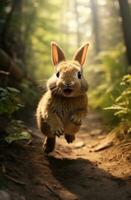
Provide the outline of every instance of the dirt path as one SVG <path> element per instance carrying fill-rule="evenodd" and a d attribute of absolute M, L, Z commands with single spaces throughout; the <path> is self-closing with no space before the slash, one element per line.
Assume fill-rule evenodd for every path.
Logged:
<path fill-rule="evenodd" d="M 43 155 L 41 148 L 42 142 L 41 135 L 38 134 L 38 131 L 34 129 L 33 132 L 40 137 L 33 137 L 33 141 L 29 144 L 25 143 L 15 143 L 10 145 L 6 144 L 1 144 L 0 149 L 1 153 L 0 158 L 1 169 L 0 182 L 0 200 L 118 200 L 126 200 L 131 199 L 131 157 L 129 152 L 125 154 L 117 147 L 111 147 L 102 151 L 94 152 L 95 145 L 99 143 L 105 136 L 104 128 L 101 124 L 101 122 L 96 114 L 90 114 L 85 121 L 75 142 L 69 145 L 65 142 L 63 138 L 58 139 L 55 152 L 54 152 L 48 156 Z"/>

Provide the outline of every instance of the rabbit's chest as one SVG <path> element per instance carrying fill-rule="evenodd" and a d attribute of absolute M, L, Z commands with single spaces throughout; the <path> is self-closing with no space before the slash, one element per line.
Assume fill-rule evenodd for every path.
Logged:
<path fill-rule="evenodd" d="M 74 110 L 75 108 L 75 104 L 72 102 L 65 100 L 67 101 L 57 101 L 55 105 L 54 106 L 56 112 L 60 118 L 64 121 L 69 117 Z"/>

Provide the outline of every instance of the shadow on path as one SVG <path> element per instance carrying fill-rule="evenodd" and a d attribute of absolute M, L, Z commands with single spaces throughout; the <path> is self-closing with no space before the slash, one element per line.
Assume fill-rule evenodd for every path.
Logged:
<path fill-rule="evenodd" d="M 123 200 L 130 199 L 131 192 L 129 191 L 131 190 L 125 181 L 119 178 L 113 176 L 101 169 L 100 169 L 88 160 L 82 159 L 83 158 L 73 159 L 61 159 L 53 157 L 48 157 L 48 158 L 50 165 L 50 169 L 51 169 L 54 176 L 60 183 L 64 188 L 68 189 L 71 193 L 76 194 L 77 198 L 75 199 L 84 200 L 115 200 Z"/>
<path fill-rule="evenodd" d="M 11 200 L 77 200 L 126 200 L 131 199 L 131 185 L 124 180 L 113 176 L 96 165 L 96 162 L 92 162 L 87 159 L 81 158 L 73 159 L 73 152 L 72 154 L 72 158 L 69 158 L 69 154 L 70 152 L 67 147 L 64 147 L 63 152 L 66 151 L 66 158 L 64 158 L 57 154 L 57 150 L 52 156 L 44 156 L 44 155 L 41 149 L 42 144 L 40 139 L 34 138 L 31 145 L 25 144 L 13 143 L 9 145 L 7 143 L 1 144 L 0 149 L 1 154 L 0 157 L 0 164 L 2 164 L 4 171 L 1 170 L 0 173 L 4 179 L 4 181 L 6 177 L 8 192 L 11 196 Z M 85 150 L 85 154 L 87 153 Z M 56 157 L 60 156 L 59 158 Z"/>

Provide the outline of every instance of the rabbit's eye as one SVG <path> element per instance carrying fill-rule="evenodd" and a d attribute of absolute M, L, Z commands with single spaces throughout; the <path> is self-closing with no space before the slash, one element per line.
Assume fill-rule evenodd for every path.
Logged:
<path fill-rule="evenodd" d="M 57 71 L 56 75 L 59 79 L 60 73 L 61 72 L 58 72 Z"/>
<path fill-rule="evenodd" d="M 81 72 L 78 72 L 78 78 L 81 79 Z"/>

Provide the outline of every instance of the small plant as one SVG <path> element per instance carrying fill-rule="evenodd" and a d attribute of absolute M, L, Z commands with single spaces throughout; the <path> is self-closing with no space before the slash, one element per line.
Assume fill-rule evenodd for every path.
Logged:
<path fill-rule="evenodd" d="M 113 111 L 114 116 L 118 118 L 119 118 L 120 123 L 116 129 L 118 131 L 113 131 L 115 132 L 118 139 L 121 140 L 127 140 L 131 139 L 131 74 L 130 76 L 129 74 L 124 76 L 120 84 L 123 89 L 122 89 L 121 93 L 115 100 L 112 106 L 105 108 L 105 110 L 108 110 Z"/>
<path fill-rule="evenodd" d="M 11 87 L 5 87 L 7 88 L 0 87 L 0 118 L 1 122 L 0 127 L 0 132 L 5 134 L 3 136 L 1 139 L 5 138 L 4 139 L 5 141 L 9 143 L 12 143 L 13 141 L 27 139 L 28 141 L 31 137 L 31 136 L 28 130 L 22 121 L 12 119 L 14 118 L 13 114 L 17 111 L 23 106 L 21 103 L 20 92 L 18 89 Z"/>
<path fill-rule="evenodd" d="M 20 104 L 20 100 L 19 95 L 20 91 L 15 88 L 11 87 L 5 87 L 7 88 L 0 87 L 0 115 L 3 115 L 7 117 L 7 118 L 11 118 L 11 117 L 14 112 L 19 110 L 22 106 L 22 104 Z"/>
<path fill-rule="evenodd" d="M 121 93 L 115 100 L 114 104 L 111 106 L 104 109 L 106 110 L 111 110 L 113 111 L 115 116 L 117 116 L 120 120 L 121 121 L 129 121 L 127 122 L 131 121 L 131 74 L 130 76 L 129 74 L 124 76 L 121 83 L 120 84 L 123 88 L 122 92 Z"/>
<path fill-rule="evenodd" d="M 120 83 L 122 78 L 125 74 L 127 70 L 127 65 L 125 60 L 125 56 L 124 51 L 125 53 L 125 47 L 121 44 L 117 46 L 116 47 L 116 48 L 108 50 L 108 51 L 101 52 L 98 56 L 98 58 L 99 64 L 96 64 L 93 68 L 91 65 L 92 71 L 90 76 L 92 76 L 94 70 L 94 76 L 91 81 L 91 85 L 89 95 L 90 101 L 92 108 L 97 109 L 98 109 L 101 114 L 103 115 L 105 122 L 114 125 L 119 122 L 119 118 L 115 118 L 117 117 L 113 115 L 113 110 L 112 108 L 111 112 L 107 112 L 103 109 L 112 105 L 117 97 L 121 94 L 122 89 Z"/>
<path fill-rule="evenodd" d="M 9 125 L 6 129 L 6 131 L 8 134 L 9 135 L 5 137 L 5 141 L 9 143 L 11 143 L 18 140 L 30 140 L 31 138 L 30 130 L 28 130 L 24 123 L 22 121 L 18 120 L 12 120 Z"/>

